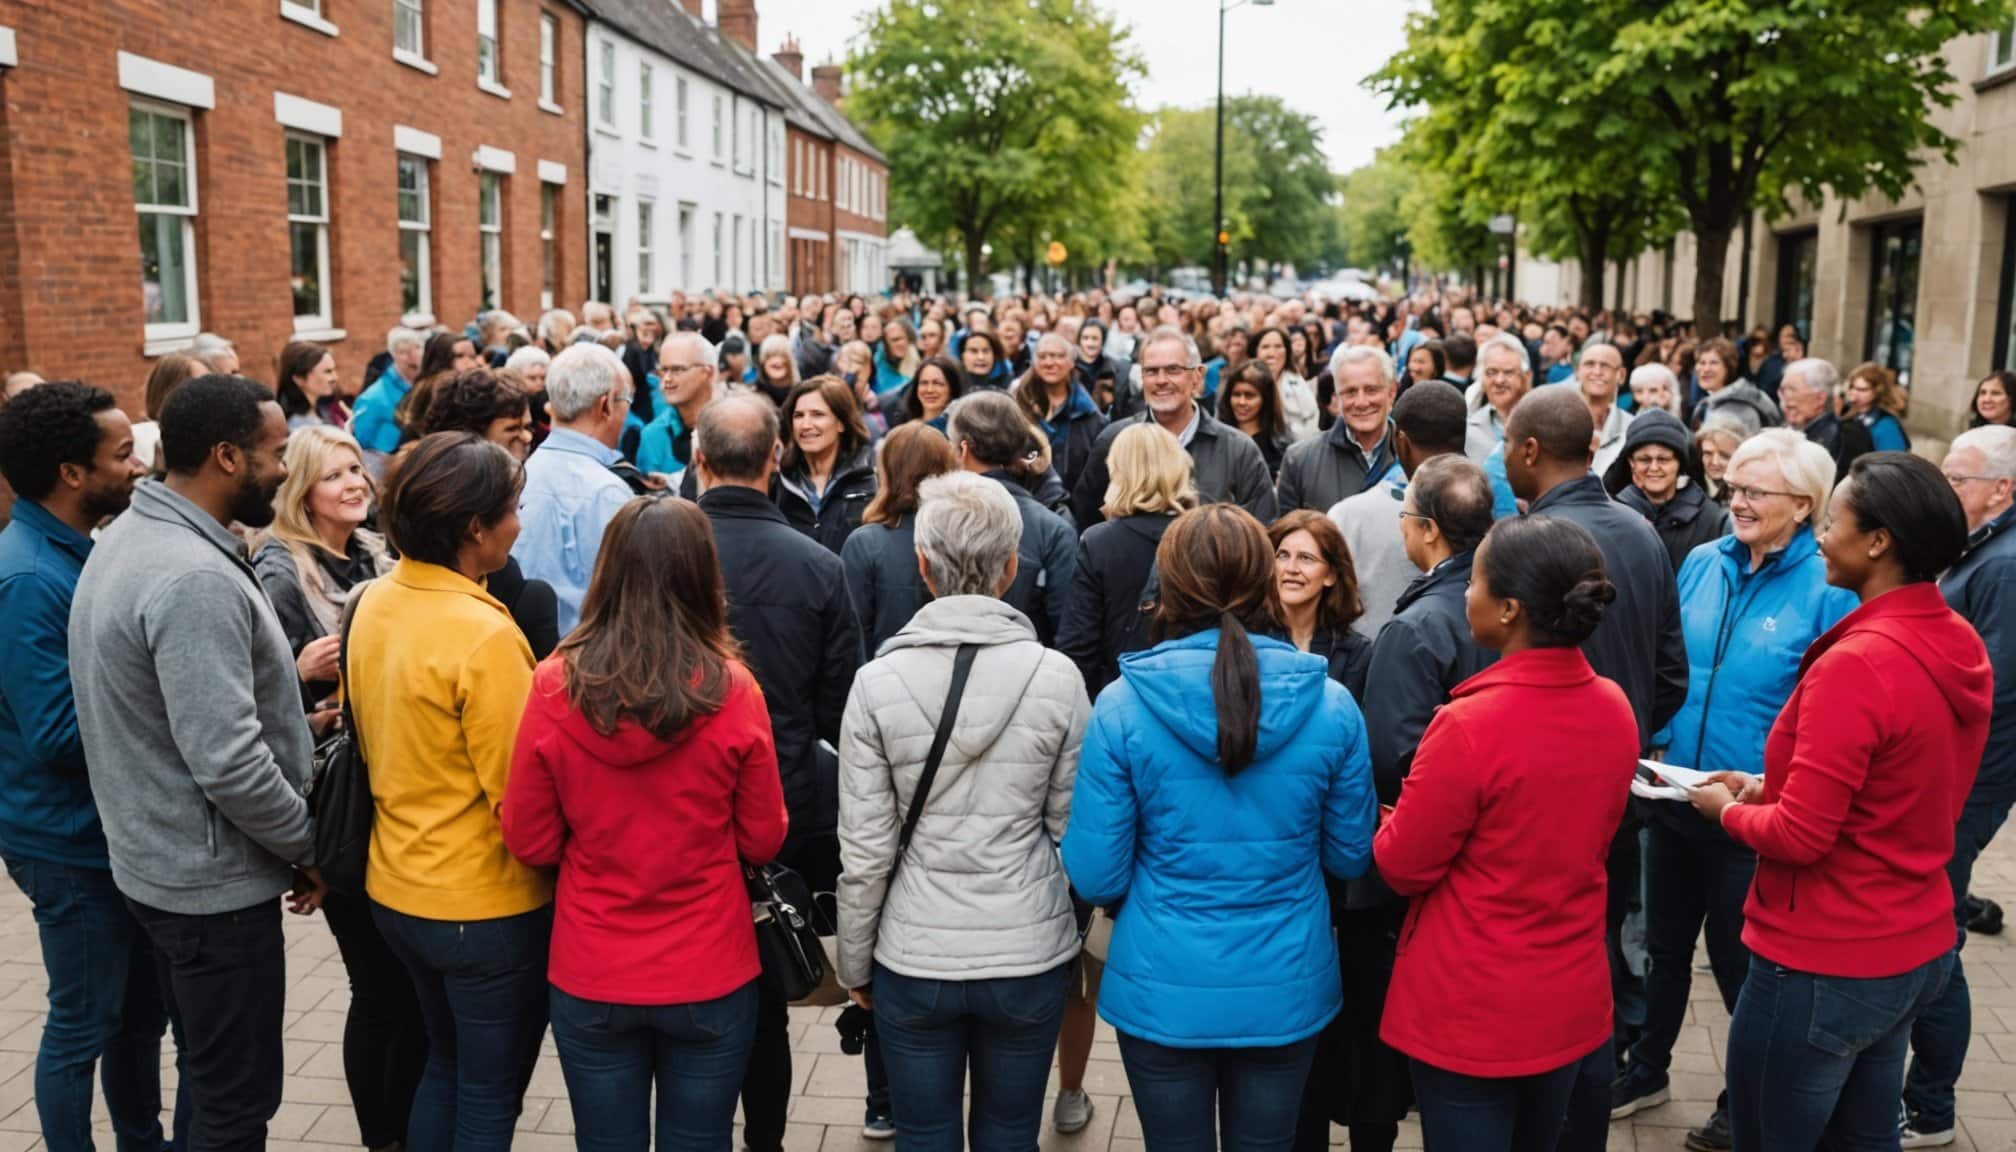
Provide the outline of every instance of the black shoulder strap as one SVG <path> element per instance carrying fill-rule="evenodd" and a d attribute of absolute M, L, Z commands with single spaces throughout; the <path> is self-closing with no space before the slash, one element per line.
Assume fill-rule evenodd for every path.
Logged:
<path fill-rule="evenodd" d="M 346 602 L 340 618 L 339 631 L 339 693 L 342 724 L 362 758 L 363 746 L 354 718 L 351 702 L 353 691 L 348 668 L 348 644 L 355 615 L 371 581 L 365 581 Z"/>
<path fill-rule="evenodd" d="M 957 650 L 950 687 L 938 725 L 900 834 L 896 858 L 891 870 L 892 878 L 907 851 L 947 747 L 978 647 L 970 643 L 961 645 Z"/>

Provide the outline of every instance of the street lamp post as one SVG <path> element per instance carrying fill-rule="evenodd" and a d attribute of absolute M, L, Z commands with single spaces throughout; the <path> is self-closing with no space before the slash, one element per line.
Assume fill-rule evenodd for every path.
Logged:
<path fill-rule="evenodd" d="M 1227 248 L 1223 206 L 1224 92 L 1225 17 L 1228 12 L 1249 3 L 1259 6 L 1271 6 L 1275 0 L 1234 0 L 1230 3 L 1220 0 L 1219 12 L 1214 176 L 1213 259 L 1212 275 L 1214 295 L 1222 298 L 1226 294 L 1227 266 Z"/>

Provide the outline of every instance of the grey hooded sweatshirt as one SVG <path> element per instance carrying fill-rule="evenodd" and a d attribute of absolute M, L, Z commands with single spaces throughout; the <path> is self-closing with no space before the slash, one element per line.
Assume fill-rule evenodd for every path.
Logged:
<path fill-rule="evenodd" d="M 909 977 L 962 981 L 1035 975 L 1073 959 L 1080 945 L 1057 846 L 1064 834 L 1090 705 L 1079 672 L 1068 658 L 1039 644 L 1027 617 L 992 597 L 955 596 L 926 603 L 857 675 L 844 712 L 839 753 L 839 831 L 843 872 L 838 885 L 838 980 L 851 989 L 871 982 L 873 961 Z M 899 835 L 948 695 L 957 648 L 966 642 L 982 645 L 973 664 L 951 738 L 904 862 L 890 883 Z"/>

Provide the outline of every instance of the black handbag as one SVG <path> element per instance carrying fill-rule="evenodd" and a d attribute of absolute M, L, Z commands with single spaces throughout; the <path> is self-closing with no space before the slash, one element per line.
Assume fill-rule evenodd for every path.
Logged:
<path fill-rule="evenodd" d="M 813 921 L 813 899 L 809 886 L 798 873 L 775 862 L 759 867 L 743 863 L 746 887 L 751 901 L 759 958 L 763 972 L 780 984 L 787 1002 L 802 1000 L 819 988 L 827 974 L 826 957 Z"/>
<path fill-rule="evenodd" d="M 339 681 L 342 701 L 340 726 L 317 746 L 313 755 L 313 766 L 304 790 L 313 824 L 313 860 L 329 890 L 360 896 L 364 891 L 366 866 L 375 810 L 365 755 L 359 740 L 350 703 L 351 687 L 346 656 L 351 623 L 363 593 L 351 597 L 341 618 L 339 648 Z"/>

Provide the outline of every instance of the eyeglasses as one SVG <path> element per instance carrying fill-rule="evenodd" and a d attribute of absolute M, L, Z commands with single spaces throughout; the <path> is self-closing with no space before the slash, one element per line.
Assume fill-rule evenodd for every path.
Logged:
<path fill-rule="evenodd" d="M 1969 482 L 1994 483 L 2004 478 L 1991 476 L 1945 473 L 1945 477 L 1949 484 L 1956 489 Z"/>
<path fill-rule="evenodd" d="M 1656 468 L 1669 468 L 1677 465 L 1678 461 L 1677 457 L 1670 455 L 1649 456 L 1645 455 L 1635 455 L 1630 458 L 1630 462 L 1633 467 Z"/>
<path fill-rule="evenodd" d="M 711 370 L 709 365 L 702 363 L 698 364 L 674 365 L 661 365 L 661 375 L 693 371 L 699 369 L 707 369 Z"/>
<path fill-rule="evenodd" d="M 1179 379 L 1191 371 L 1190 367 L 1181 365 L 1171 366 L 1143 367 L 1142 372 L 1144 379 Z"/>
<path fill-rule="evenodd" d="M 1797 498 L 1799 494 L 1789 492 L 1764 489 L 1745 485 L 1729 484 L 1727 489 L 1732 499 L 1740 498 L 1747 502 L 1756 502 L 1765 497 L 1774 496 L 1778 497 Z"/>
<path fill-rule="evenodd" d="M 1433 518 L 1428 515 L 1410 511 L 1403 510 L 1397 513 L 1400 519 L 1417 519 L 1427 523 L 1433 523 Z"/>

